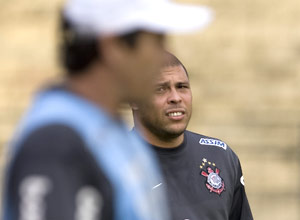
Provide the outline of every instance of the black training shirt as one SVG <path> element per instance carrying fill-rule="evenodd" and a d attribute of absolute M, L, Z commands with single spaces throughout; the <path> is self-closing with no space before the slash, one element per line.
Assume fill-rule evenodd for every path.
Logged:
<path fill-rule="evenodd" d="M 208 137 L 188 131 L 184 132 L 184 141 L 180 146 L 170 149 L 153 146 L 158 156 L 165 179 L 155 186 L 153 190 L 157 190 L 161 187 L 167 191 L 168 200 L 173 220 L 251 220 L 253 219 L 245 191 L 242 172 L 239 160 L 236 154 L 223 142 L 217 139 Z"/>

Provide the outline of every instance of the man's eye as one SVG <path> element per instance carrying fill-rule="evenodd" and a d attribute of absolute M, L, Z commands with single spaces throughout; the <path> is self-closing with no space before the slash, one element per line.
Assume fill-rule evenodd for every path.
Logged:
<path fill-rule="evenodd" d="M 164 92 L 166 88 L 164 87 L 159 87 L 155 90 L 158 92 Z"/>
<path fill-rule="evenodd" d="M 188 89 L 190 87 L 187 85 L 179 85 L 178 88 L 181 89 Z"/>

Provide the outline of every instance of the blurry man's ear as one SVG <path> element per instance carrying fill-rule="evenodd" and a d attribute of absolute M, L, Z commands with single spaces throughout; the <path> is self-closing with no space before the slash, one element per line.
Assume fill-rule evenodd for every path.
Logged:
<path fill-rule="evenodd" d="M 120 49 L 118 41 L 116 37 L 107 37 L 99 39 L 99 50 L 101 50 L 102 59 L 104 63 L 108 64 L 109 66 L 116 65 L 115 63 L 118 63 L 120 59 L 121 61 L 123 58 L 123 56 L 121 48 Z"/>
<path fill-rule="evenodd" d="M 130 107 L 133 108 L 131 109 L 135 111 L 139 109 L 137 104 L 135 103 L 130 103 Z"/>

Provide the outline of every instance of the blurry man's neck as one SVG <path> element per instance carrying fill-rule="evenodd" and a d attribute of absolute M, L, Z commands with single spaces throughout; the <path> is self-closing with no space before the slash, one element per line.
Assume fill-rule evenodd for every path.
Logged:
<path fill-rule="evenodd" d="M 118 87 L 113 79 L 107 69 L 99 64 L 95 64 L 86 71 L 81 74 L 78 74 L 78 76 L 73 76 L 68 79 L 67 83 L 67 87 L 72 91 L 80 96 L 81 96 L 97 105 L 102 109 L 115 118 L 119 118 L 118 112 L 118 108 L 121 101 L 120 92 L 118 91 Z"/>

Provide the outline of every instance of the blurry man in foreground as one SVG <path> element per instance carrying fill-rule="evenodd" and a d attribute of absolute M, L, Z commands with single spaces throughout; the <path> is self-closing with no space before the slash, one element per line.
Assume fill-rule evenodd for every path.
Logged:
<path fill-rule="evenodd" d="M 139 104 L 132 104 L 135 129 L 153 148 L 158 156 L 163 171 L 164 177 L 153 186 L 153 191 L 157 191 L 162 189 L 166 190 L 172 216 L 171 220 L 197 220 L 201 219 L 210 220 L 251 220 L 253 219 L 246 195 L 244 185 L 244 181 L 240 164 L 238 157 L 227 144 L 218 139 L 191 132 L 186 130 L 188 124 L 192 113 L 192 94 L 187 70 L 181 62 L 172 54 L 166 52 L 164 66 L 161 70 L 159 75 L 156 77 L 151 98 Z"/>
<path fill-rule="evenodd" d="M 69 0 L 64 6 L 62 16 L 62 39 L 61 55 L 66 74 L 65 82 L 40 91 L 20 124 L 10 148 L 10 162 L 7 167 L 4 197 L 4 220 L 148 220 L 168 220 L 168 214 L 163 195 L 151 191 L 152 186 L 161 178 L 152 154 L 135 136 L 129 135 L 118 114 L 118 106 L 125 101 L 136 102 L 149 97 L 153 76 L 160 69 L 164 46 L 164 33 L 172 31 L 184 31 L 200 29 L 209 22 L 211 15 L 208 9 L 201 7 L 183 6 L 163 0 Z"/>

